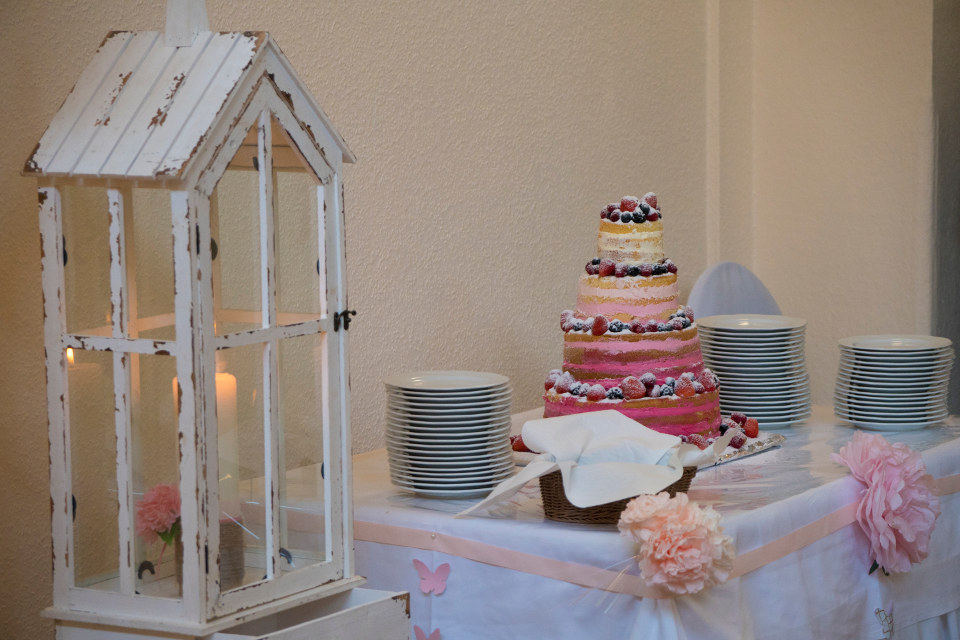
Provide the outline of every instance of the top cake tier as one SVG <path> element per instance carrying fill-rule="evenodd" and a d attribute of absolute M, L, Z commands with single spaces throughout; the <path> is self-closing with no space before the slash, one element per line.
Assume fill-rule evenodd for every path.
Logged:
<path fill-rule="evenodd" d="M 612 222 L 604 220 L 600 223 L 598 235 L 598 255 L 601 259 L 608 258 L 615 262 L 634 263 L 659 263 L 665 259 L 663 239 L 663 226 L 659 220 L 655 222 L 633 223 Z"/>
<path fill-rule="evenodd" d="M 653 192 L 645 194 L 642 199 L 627 195 L 618 203 L 612 203 L 601 209 L 601 221 L 598 234 L 598 255 L 600 259 L 606 258 L 619 263 L 659 263 L 664 261 L 663 228 L 656 196 Z"/>

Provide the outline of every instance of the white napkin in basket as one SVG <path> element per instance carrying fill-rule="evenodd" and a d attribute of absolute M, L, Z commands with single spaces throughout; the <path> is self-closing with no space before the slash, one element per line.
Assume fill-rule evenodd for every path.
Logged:
<path fill-rule="evenodd" d="M 522 428 L 523 441 L 529 449 L 542 452 L 516 475 L 500 483 L 487 498 L 457 515 L 467 515 L 510 497 L 531 480 L 559 469 L 567 499 L 575 506 L 582 508 L 603 504 L 646 493 L 654 495 L 682 477 L 683 466 L 701 466 L 714 463 L 733 435 L 732 431 L 717 439 L 712 447 L 702 450 L 691 444 L 683 444 L 679 437 L 656 432 L 614 410 L 609 410 L 527 421 Z"/>

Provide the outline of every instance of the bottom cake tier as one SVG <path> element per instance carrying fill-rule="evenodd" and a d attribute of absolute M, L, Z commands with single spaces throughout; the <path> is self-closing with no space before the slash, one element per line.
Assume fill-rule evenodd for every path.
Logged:
<path fill-rule="evenodd" d="M 676 395 L 654 398 L 649 397 L 633 400 L 604 399 L 595 401 L 565 393 L 558 393 L 551 388 L 544 396 L 545 406 L 544 417 L 548 418 L 592 411 L 616 410 L 649 428 L 664 433 L 680 436 L 687 436 L 697 433 L 707 437 L 717 437 L 722 418 L 720 411 L 718 392 L 714 390 L 696 394 L 688 397 L 681 397 Z"/>

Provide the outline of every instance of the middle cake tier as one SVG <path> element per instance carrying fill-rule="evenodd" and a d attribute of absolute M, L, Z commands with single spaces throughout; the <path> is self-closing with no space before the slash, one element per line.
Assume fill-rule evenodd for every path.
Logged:
<path fill-rule="evenodd" d="M 597 275 L 584 274 L 579 277 L 578 285 L 576 311 L 585 316 L 603 315 L 610 319 L 618 319 L 627 323 L 635 318 L 664 321 L 677 311 L 679 293 L 676 273 L 666 273 L 661 275 L 646 277 L 605 277 Z"/>
<path fill-rule="evenodd" d="M 604 386 L 615 386 L 625 377 L 653 373 L 659 382 L 669 377 L 678 378 L 689 371 L 699 378 L 704 368 L 696 325 L 685 329 L 638 334 L 627 331 L 597 335 L 587 332 L 570 331 L 564 335 L 563 370 L 568 372 L 578 381 L 604 384 Z"/>

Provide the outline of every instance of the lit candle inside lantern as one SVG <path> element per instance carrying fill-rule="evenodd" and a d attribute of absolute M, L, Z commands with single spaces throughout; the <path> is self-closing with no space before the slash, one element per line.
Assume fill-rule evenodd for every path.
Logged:
<path fill-rule="evenodd" d="M 237 406 L 237 377 L 225 372 L 225 364 L 217 353 L 216 394 L 216 407 L 218 426 L 217 443 L 219 467 L 219 497 L 221 516 L 220 521 L 242 521 L 239 488 L 239 452 Z M 177 377 L 173 378 L 174 401 L 179 412 Z"/>
<path fill-rule="evenodd" d="M 242 520 L 239 490 L 239 448 L 237 408 L 237 377 L 225 372 L 225 364 L 218 356 L 216 380 L 218 435 L 219 482 L 221 519 Z"/>

